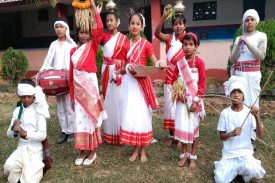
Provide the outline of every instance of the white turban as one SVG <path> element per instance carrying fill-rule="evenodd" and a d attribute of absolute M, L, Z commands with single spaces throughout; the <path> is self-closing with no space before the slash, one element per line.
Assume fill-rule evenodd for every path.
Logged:
<path fill-rule="evenodd" d="M 228 96 L 230 96 L 231 92 L 236 89 L 239 89 L 243 94 L 245 98 L 246 95 L 246 87 L 247 83 L 245 79 L 241 77 L 237 76 L 231 76 L 228 81 L 227 80 L 224 84 L 225 94 Z"/>
<path fill-rule="evenodd" d="M 50 116 L 49 111 L 49 107 L 46 100 L 45 95 L 43 92 L 41 87 L 39 86 L 33 87 L 32 85 L 25 83 L 20 83 L 19 85 L 18 83 L 17 92 L 18 96 L 30 96 L 34 95 L 35 97 L 35 102 L 34 102 L 36 105 L 36 112 L 40 114 L 46 118 L 49 118 Z"/>
<path fill-rule="evenodd" d="M 54 29 L 56 25 L 59 24 L 63 25 L 66 29 L 66 38 L 69 43 L 74 44 L 75 44 L 75 43 L 71 37 L 70 36 L 70 32 L 69 27 L 67 23 L 61 20 L 59 21 L 55 21 L 54 25 Z"/>
<path fill-rule="evenodd" d="M 258 24 L 260 20 L 258 13 L 255 9 L 251 9 L 247 10 L 244 14 L 242 20 L 242 22 L 243 24 L 248 16 L 254 17 L 257 23 Z"/>

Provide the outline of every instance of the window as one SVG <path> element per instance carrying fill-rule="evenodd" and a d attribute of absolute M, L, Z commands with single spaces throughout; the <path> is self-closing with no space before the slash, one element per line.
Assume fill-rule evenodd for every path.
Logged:
<path fill-rule="evenodd" d="M 206 2 L 194 3 L 193 6 L 193 21 L 205 20 L 216 19 L 217 9 L 217 2 L 215 1 L 211 1 L 213 2 Z"/>

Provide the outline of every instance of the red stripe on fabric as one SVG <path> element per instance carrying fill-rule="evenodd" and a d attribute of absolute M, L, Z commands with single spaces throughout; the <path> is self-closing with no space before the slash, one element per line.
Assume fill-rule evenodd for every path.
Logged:
<path fill-rule="evenodd" d="M 142 91 L 146 102 L 148 106 L 149 106 L 153 109 L 156 109 L 157 107 L 156 98 L 153 87 L 151 81 L 149 77 L 145 77 L 147 78 L 136 78 L 140 87 Z"/>
<path fill-rule="evenodd" d="M 116 145 L 120 144 L 120 139 L 119 135 L 116 135 L 104 133 L 104 141 L 108 144 L 112 144 Z"/>
<path fill-rule="evenodd" d="M 166 71 L 165 84 L 173 84 L 174 82 L 177 78 L 177 74 L 169 67 L 170 68 L 166 69 Z"/>
<path fill-rule="evenodd" d="M 196 134 L 199 132 L 199 126 L 195 128 L 193 133 L 191 132 L 181 131 L 176 129 L 175 132 L 175 137 L 178 137 L 180 139 L 185 140 L 183 141 L 193 142 L 194 139 Z"/>
<path fill-rule="evenodd" d="M 164 119 L 164 129 L 167 130 L 174 130 L 175 128 L 175 120 L 171 119 L 170 120 L 168 119 Z"/>
<path fill-rule="evenodd" d="M 106 65 L 106 66 L 103 72 L 101 79 L 102 85 L 102 90 L 104 100 L 106 96 L 106 93 L 108 85 L 109 81 L 108 83 L 109 75 L 109 69 L 110 69 L 109 65 Z"/>
<path fill-rule="evenodd" d="M 76 149 L 85 150 L 94 150 L 98 148 L 98 147 L 102 142 L 101 133 L 100 135 L 100 131 L 97 127 L 94 132 L 95 133 L 81 132 L 75 132 L 74 135 L 74 146 Z"/>
<path fill-rule="evenodd" d="M 139 133 L 129 132 L 122 129 L 120 129 L 120 143 L 122 144 L 126 144 L 136 146 L 147 146 L 152 143 L 151 142 L 153 137 L 152 131 L 147 133 Z"/>
<path fill-rule="evenodd" d="M 170 61 L 170 63 L 172 63 L 174 65 L 182 58 L 185 56 L 185 53 L 184 53 L 182 48 L 180 48 L 172 58 Z"/>

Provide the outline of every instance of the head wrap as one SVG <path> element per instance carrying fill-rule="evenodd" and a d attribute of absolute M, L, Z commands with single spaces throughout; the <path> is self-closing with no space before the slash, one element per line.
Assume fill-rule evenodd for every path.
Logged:
<path fill-rule="evenodd" d="M 243 94 L 245 98 L 246 95 L 246 87 L 247 83 L 245 79 L 241 77 L 237 76 L 231 76 L 228 81 L 227 80 L 224 84 L 225 94 L 228 96 L 230 96 L 231 92 L 236 89 L 239 89 Z"/>
<path fill-rule="evenodd" d="M 35 96 L 35 100 L 34 102 L 36 105 L 36 112 L 45 117 L 45 118 L 49 118 L 50 117 L 49 112 L 49 107 L 46 100 L 45 95 L 43 92 L 41 87 L 39 86 L 33 87 L 32 85 L 24 83 L 20 83 L 19 85 L 18 83 L 17 92 L 18 96 L 30 96 L 34 95 Z"/>
<path fill-rule="evenodd" d="M 69 27 L 67 23 L 61 20 L 57 21 L 55 21 L 54 25 L 54 29 L 56 25 L 59 24 L 63 25 L 66 29 L 66 39 L 69 43 L 74 44 L 75 44 L 75 43 L 71 37 L 70 36 L 70 32 Z"/>
<path fill-rule="evenodd" d="M 247 10 L 244 14 L 242 20 L 242 22 L 243 24 L 248 16 L 254 17 L 257 23 L 258 24 L 260 20 L 258 13 L 255 9 L 251 9 Z"/>

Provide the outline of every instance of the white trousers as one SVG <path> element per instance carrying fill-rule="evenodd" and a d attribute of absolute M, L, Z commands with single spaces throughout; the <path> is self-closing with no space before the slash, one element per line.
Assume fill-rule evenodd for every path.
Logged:
<path fill-rule="evenodd" d="M 69 93 L 65 93 L 67 94 L 57 95 L 56 97 L 57 105 L 57 109 L 59 121 L 61 127 L 61 131 L 67 134 L 75 133 L 74 132 L 74 124 L 75 116 L 74 112 L 71 108 L 70 102 L 70 98 Z"/>
<path fill-rule="evenodd" d="M 43 151 L 41 150 L 34 152 L 27 148 L 23 148 L 19 146 L 10 156 L 6 161 L 4 167 L 4 172 L 5 174 L 9 174 L 8 179 L 9 183 L 16 183 L 20 180 L 21 183 L 39 183 L 43 176 L 43 171 L 44 163 L 42 162 L 43 156 Z"/>

